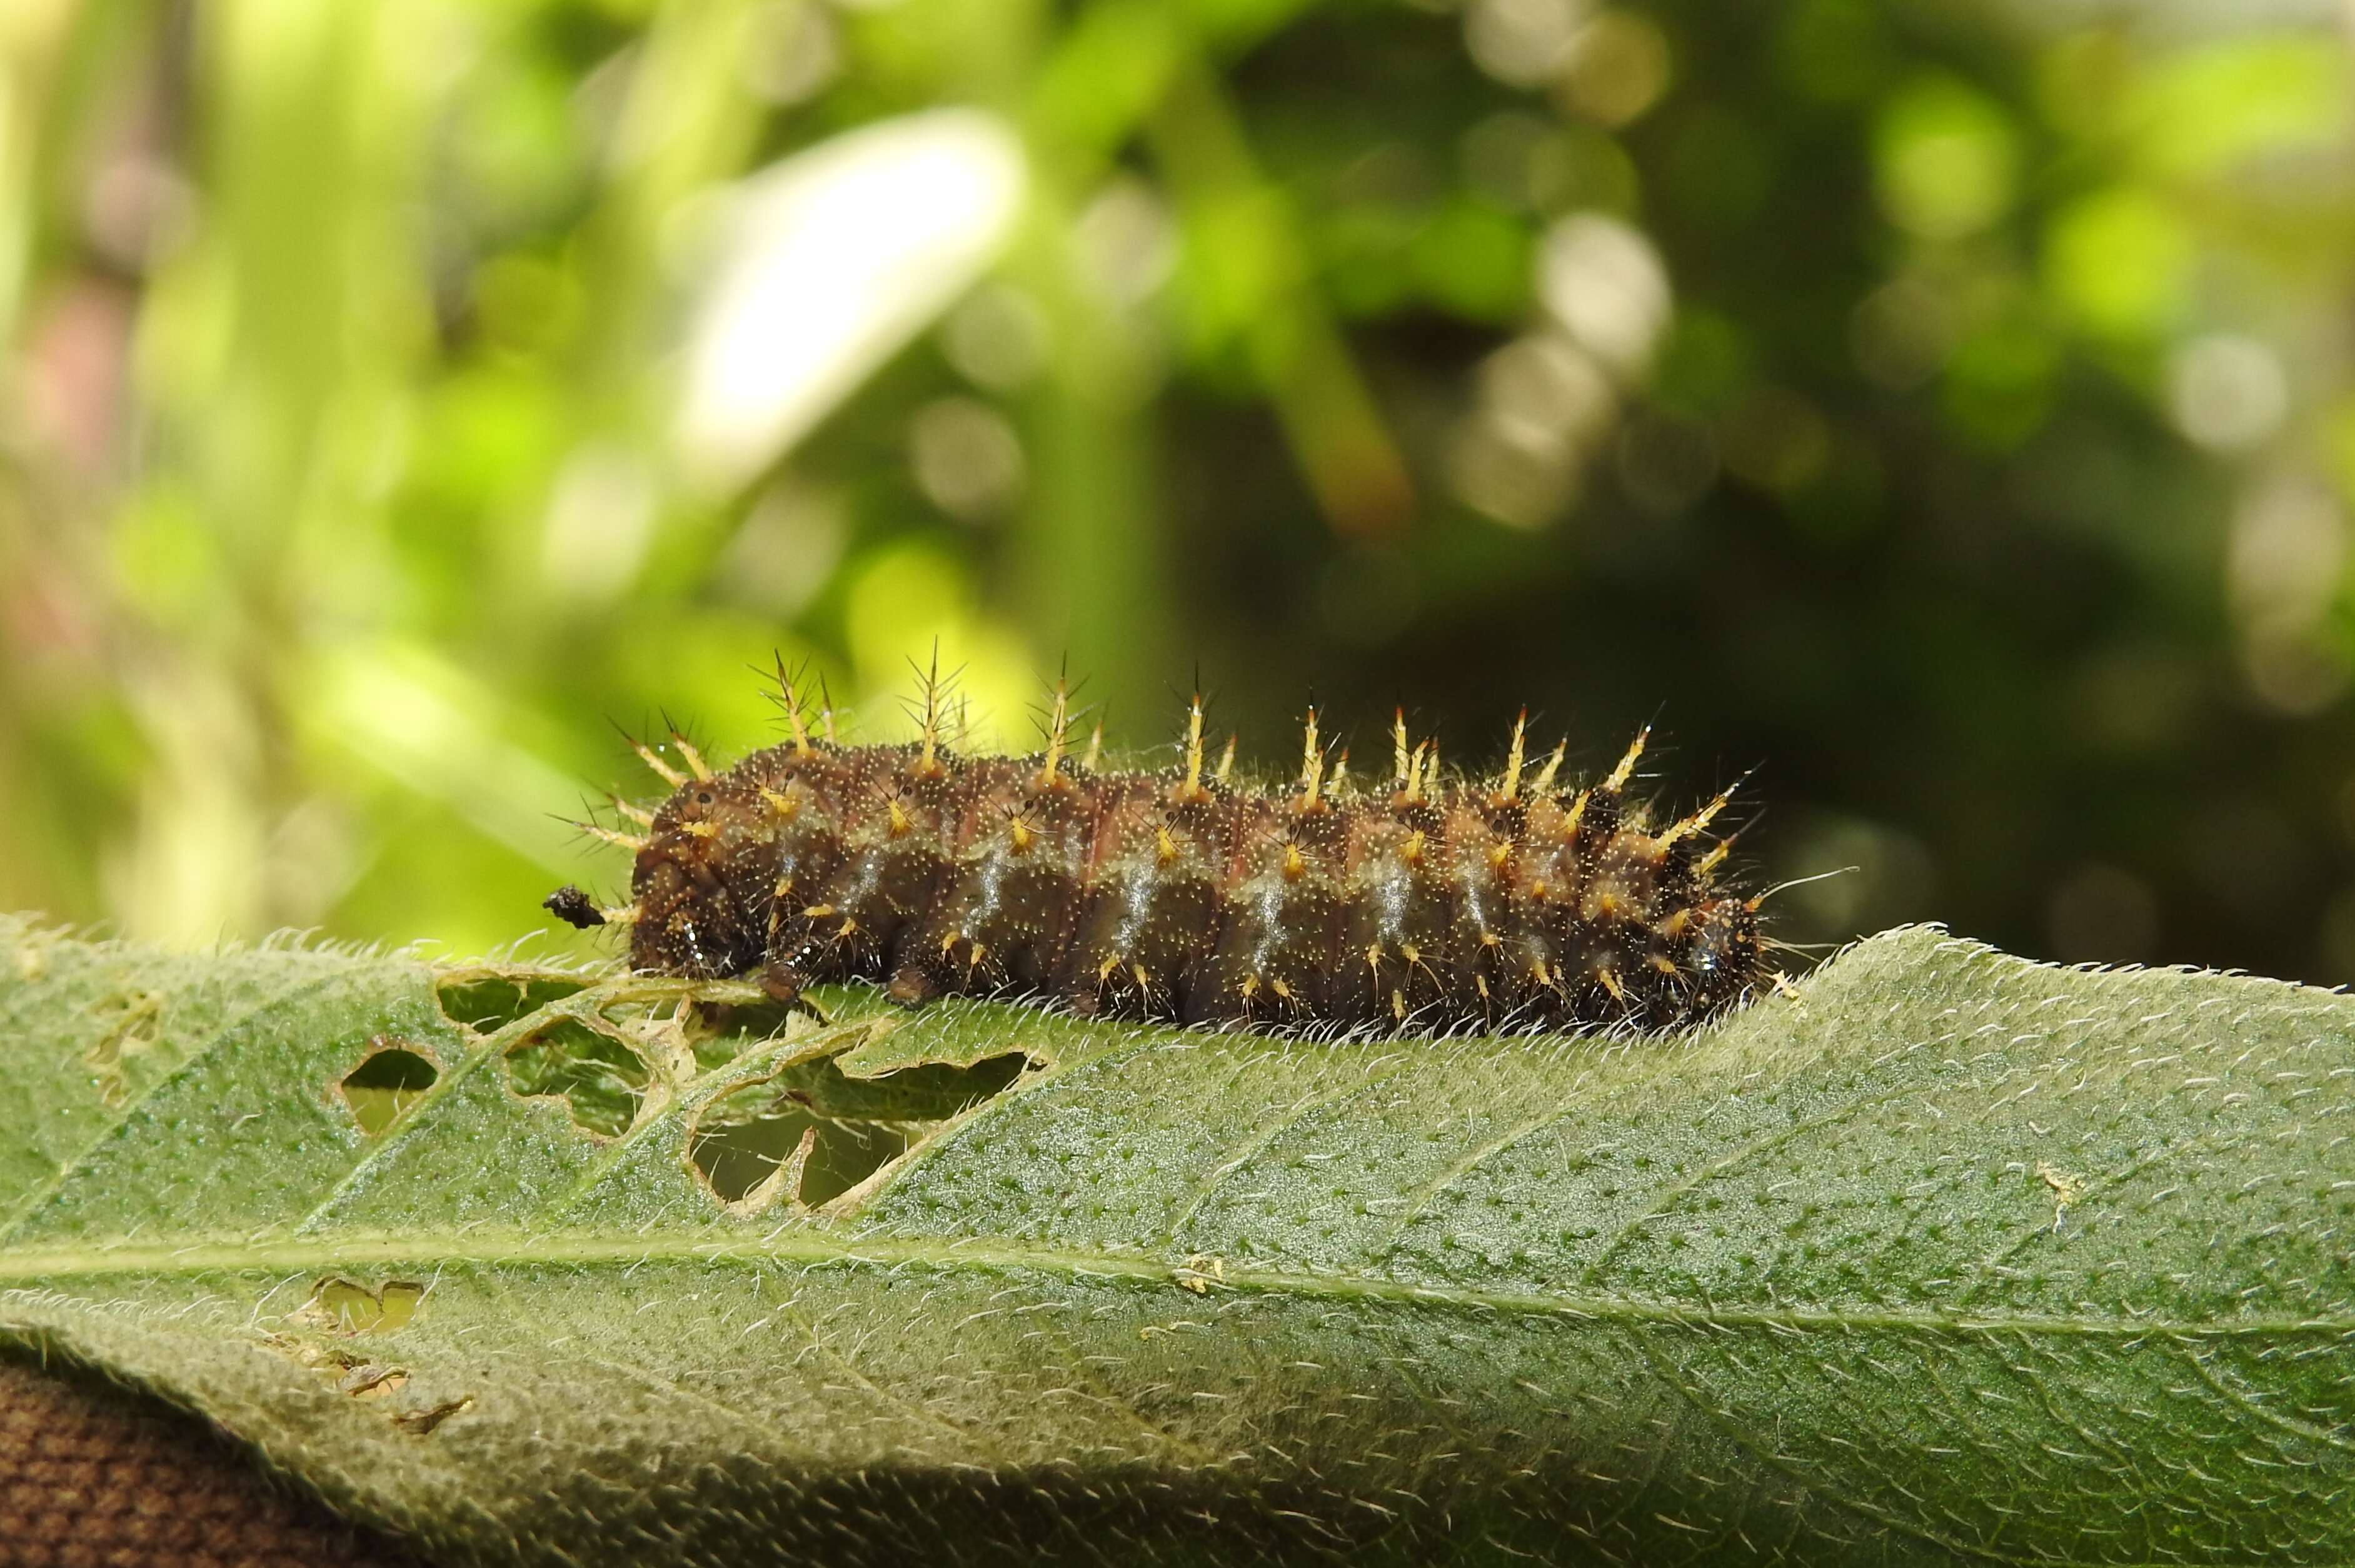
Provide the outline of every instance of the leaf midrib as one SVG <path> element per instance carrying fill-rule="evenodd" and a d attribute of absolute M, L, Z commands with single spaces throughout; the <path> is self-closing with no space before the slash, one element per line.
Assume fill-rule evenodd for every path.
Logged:
<path fill-rule="evenodd" d="M 0 1255 L 0 1290 L 56 1286 L 70 1280 L 136 1275 L 148 1278 L 410 1264 L 422 1272 L 453 1266 L 629 1265 L 651 1263 L 771 1264 L 892 1269 L 913 1265 L 988 1274 L 1037 1273 L 1176 1289 L 1184 1302 L 1202 1300 L 1179 1280 L 1198 1280 L 1213 1295 L 1234 1293 L 1442 1307 L 1577 1320 L 1814 1331 L 1877 1330 L 1983 1335 L 2021 1333 L 2130 1340 L 2156 1336 L 2208 1339 L 2292 1334 L 2355 1335 L 2355 1315 L 2195 1319 L 1870 1308 L 1745 1308 L 1603 1296 L 1514 1292 L 1410 1283 L 1367 1276 L 1230 1268 L 1214 1279 L 1165 1260 L 1110 1253 L 943 1242 L 928 1238 L 846 1238 L 807 1230 L 721 1242 L 682 1236 L 556 1234 L 474 1230 L 458 1247 L 446 1236 L 387 1232 L 282 1241 L 219 1240 L 172 1245 L 26 1250 Z"/>

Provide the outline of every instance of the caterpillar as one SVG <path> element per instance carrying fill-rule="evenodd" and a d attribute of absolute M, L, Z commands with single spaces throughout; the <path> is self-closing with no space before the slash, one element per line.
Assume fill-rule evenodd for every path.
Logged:
<path fill-rule="evenodd" d="M 791 738 L 717 772 L 682 735 L 670 737 L 684 772 L 642 741 L 632 744 L 673 792 L 655 809 L 614 802 L 643 832 L 581 825 L 634 853 L 629 905 L 608 910 L 573 885 L 549 895 L 544 907 L 578 928 L 626 924 L 633 968 L 689 977 L 752 976 L 782 1001 L 819 982 L 868 979 L 911 1006 L 944 994 L 1043 996 L 1076 1014 L 1255 1028 L 1434 1032 L 1621 1026 L 1656 1031 L 1703 1020 L 1773 978 L 1763 960 L 1757 900 L 1717 887 L 1732 840 L 1708 835 L 1733 790 L 1655 832 L 1628 794 L 1648 727 L 1605 777 L 1581 788 L 1558 784 L 1567 742 L 1532 770 L 1521 715 L 1501 773 L 1482 782 L 1448 773 L 1434 740 L 1412 741 L 1402 714 L 1393 723 L 1391 775 L 1382 787 L 1359 787 L 1323 742 L 1311 709 L 1297 782 L 1278 790 L 1235 781 L 1233 739 L 1215 764 L 1206 759 L 1202 699 L 1191 701 L 1180 762 L 1158 771 L 1100 768 L 1101 726 L 1081 756 L 1071 754 L 1070 688 L 1058 682 L 1041 752 L 1022 757 L 960 755 L 944 736 L 940 681 L 925 681 L 914 742 L 848 746 L 836 740 L 830 706 L 814 734 L 802 693 L 780 667 L 777 696 Z"/>

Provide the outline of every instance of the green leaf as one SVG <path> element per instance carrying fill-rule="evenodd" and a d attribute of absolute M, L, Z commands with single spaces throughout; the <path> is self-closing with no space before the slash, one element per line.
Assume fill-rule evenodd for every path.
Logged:
<path fill-rule="evenodd" d="M 341 1509 L 456 1562 L 1308 1559 L 2057 1563 L 2339 1563 L 2355 1555 L 2355 1315 L 2347 1251 L 2355 1205 L 2355 999 L 2246 977 L 2041 968 L 1925 928 L 1893 932 L 1686 1038 L 1321 1041 L 1111 1027 L 978 1003 L 897 1014 L 864 992 L 835 997 L 831 1022 L 768 1008 L 750 987 L 285 949 L 183 957 L 0 923 L 0 1338 L 95 1364 L 215 1417 Z"/>

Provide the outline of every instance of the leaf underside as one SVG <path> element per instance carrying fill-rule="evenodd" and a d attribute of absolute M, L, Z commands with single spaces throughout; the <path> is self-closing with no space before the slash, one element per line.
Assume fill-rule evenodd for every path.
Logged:
<path fill-rule="evenodd" d="M 1101 1025 L 981 1002 L 896 1014 L 865 993 L 821 998 L 827 1017 L 777 1012 L 745 987 L 288 949 L 192 956 L 73 940 L 0 918 L 0 1340 L 89 1362 L 211 1416 L 340 1509 L 453 1563 L 1460 1561 L 2137 1563 L 2339 1563 L 2355 1559 L 2354 999 L 2271 982 L 2188 972 L 2061 972 L 1918 927 L 1861 944 L 1798 986 L 1682 1037 L 1327 1041 Z"/>

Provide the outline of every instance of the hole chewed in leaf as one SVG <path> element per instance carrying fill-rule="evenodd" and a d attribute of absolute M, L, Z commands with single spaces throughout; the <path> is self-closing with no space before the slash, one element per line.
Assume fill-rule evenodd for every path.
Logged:
<path fill-rule="evenodd" d="M 447 973 L 436 981 L 436 999 L 444 1015 L 454 1023 L 484 1034 L 496 1032 L 549 1005 L 579 992 L 590 984 L 589 978 L 528 972 L 515 974 L 472 968 Z"/>
<path fill-rule="evenodd" d="M 879 1123 L 841 1122 L 822 1124 L 804 1171 L 799 1195 L 805 1206 L 816 1207 L 851 1189 L 908 1149 L 925 1128 Z"/>
<path fill-rule="evenodd" d="M 431 1059 L 391 1037 L 379 1036 L 370 1040 L 371 1053 L 340 1081 L 339 1090 L 365 1136 L 374 1136 L 385 1131 L 440 1078 L 439 1069 Z"/>
<path fill-rule="evenodd" d="M 84 1054 L 84 1061 L 97 1074 L 101 1099 L 108 1107 L 120 1107 L 129 1096 L 128 1060 L 146 1051 L 159 1037 L 165 997 L 155 992 L 133 988 L 109 996 L 93 1005 L 92 1011 L 101 1023 L 101 1031 Z"/>
<path fill-rule="evenodd" d="M 340 1275 L 320 1279 L 298 1317 L 309 1325 L 344 1335 L 392 1334 L 408 1326 L 425 1293 L 425 1286 L 413 1281 L 391 1280 L 375 1289 Z"/>
<path fill-rule="evenodd" d="M 698 1130 L 689 1136 L 690 1157 L 725 1208 L 742 1213 L 759 1213 L 782 1196 L 790 1203 L 797 1203 L 819 1133 L 820 1123 L 805 1114 L 800 1115 L 757 1116 Z"/>
<path fill-rule="evenodd" d="M 933 1062 L 900 1068 L 873 1078 L 847 1076 L 832 1060 L 809 1065 L 807 1088 L 819 1113 L 837 1119 L 930 1122 L 944 1121 L 1006 1090 L 1035 1061 L 1020 1051 L 998 1054 L 964 1066 Z"/>
<path fill-rule="evenodd" d="M 428 1291 L 425 1284 L 395 1278 L 374 1287 L 346 1275 L 319 1277 L 304 1304 L 261 1335 L 262 1345 L 314 1373 L 346 1398 L 377 1407 L 399 1430 L 417 1435 L 428 1435 L 446 1418 L 473 1403 L 473 1395 L 431 1386 L 439 1381 L 427 1374 L 422 1389 L 416 1371 L 391 1360 L 398 1348 L 385 1343 L 412 1323 Z"/>
<path fill-rule="evenodd" d="M 818 1119 L 805 1109 L 794 1105 L 789 1095 L 777 1093 L 773 1083 L 762 1083 L 730 1091 L 705 1108 L 691 1125 L 687 1147 L 689 1160 L 722 1205 L 739 1206 L 777 1175 L 815 1129 Z"/>
<path fill-rule="evenodd" d="M 720 1203 L 741 1212 L 759 1212 L 781 1195 L 803 1207 L 816 1207 L 848 1192 L 922 1139 L 940 1124 L 1010 1086 L 1029 1062 L 1021 1053 L 1007 1053 L 965 1068 L 931 1062 L 871 1081 L 847 1078 L 831 1058 L 796 1064 L 774 1076 L 734 1087 L 707 1104 L 691 1124 L 687 1143 L 688 1160 Z"/>
<path fill-rule="evenodd" d="M 584 1131 L 599 1137 L 619 1137 L 634 1123 L 650 1077 L 645 1061 L 622 1038 L 579 1019 L 562 1017 L 536 1029 L 506 1051 L 505 1061 L 511 1088 L 520 1096 L 558 1096 L 567 1101 L 573 1122 Z"/>
<path fill-rule="evenodd" d="M 761 1085 L 724 1096 L 698 1118 L 689 1139 L 689 1157 L 717 1197 L 730 1207 L 746 1204 L 772 1183 L 804 1206 L 815 1206 L 846 1191 L 909 1147 L 913 1136 L 905 1125 L 868 1122 L 838 1122 L 821 1118 Z"/>
<path fill-rule="evenodd" d="M 728 1064 L 747 1050 L 775 1040 L 794 1038 L 801 1032 L 821 1027 L 821 1019 L 802 1004 L 751 1003 L 720 1003 L 698 1000 L 686 1014 L 681 1023 L 698 1072 L 710 1072 Z"/>

